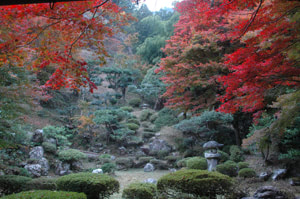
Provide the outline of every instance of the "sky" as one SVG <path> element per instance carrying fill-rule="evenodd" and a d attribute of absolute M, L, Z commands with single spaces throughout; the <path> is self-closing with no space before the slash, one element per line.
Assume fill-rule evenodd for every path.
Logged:
<path fill-rule="evenodd" d="M 145 4 L 148 6 L 149 10 L 154 11 L 158 11 L 162 8 L 166 7 L 170 8 L 174 7 L 172 6 L 172 2 L 175 0 L 145 0 Z"/>

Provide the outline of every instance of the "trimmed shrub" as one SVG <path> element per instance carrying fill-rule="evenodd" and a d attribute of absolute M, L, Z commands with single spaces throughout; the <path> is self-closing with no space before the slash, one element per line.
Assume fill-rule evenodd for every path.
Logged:
<path fill-rule="evenodd" d="M 196 197 L 208 197 L 212 199 L 216 198 L 216 194 L 221 195 L 225 195 L 231 192 L 231 188 L 233 184 L 231 178 L 225 175 L 221 174 L 217 172 L 211 172 L 204 170 L 196 170 L 193 169 L 189 170 L 182 170 L 172 173 L 166 175 L 162 177 L 158 180 L 157 187 L 159 194 L 164 194 L 170 197 L 167 198 L 172 198 L 172 196 L 182 193 L 190 194 Z"/>
<path fill-rule="evenodd" d="M 153 159 L 155 159 L 153 157 L 149 156 L 143 156 L 138 159 L 140 164 L 144 164 L 144 165 L 148 163 Z"/>
<path fill-rule="evenodd" d="M 244 168 L 249 168 L 249 163 L 245 162 L 239 162 L 238 165 L 239 170 L 243 169 Z"/>
<path fill-rule="evenodd" d="M 138 125 L 134 123 L 127 123 L 126 126 L 131 130 L 135 131 L 139 129 L 139 125 Z"/>
<path fill-rule="evenodd" d="M 149 120 L 152 124 L 158 117 L 158 114 L 153 114 L 149 119 Z"/>
<path fill-rule="evenodd" d="M 26 190 L 57 190 L 56 179 L 52 178 L 42 177 L 41 178 L 37 178 L 32 180 L 28 182 L 27 182 L 26 186 Z"/>
<path fill-rule="evenodd" d="M 131 112 L 133 111 L 133 107 L 129 106 L 124 106 L 120 108 L 120 109 L 124 111 Z"/>
<path fill-rule="evenodd" d="M 118 167 L 118 169 L 127 169 L 132 168 L 134 163 L 132 159 L 128 158 L 118 158 L 116 161 L 116 163 Z"/>
<path fill-rule="evenodd" d="M 32 180 L 31 178 L 22 176 L 12 175 L 2 175 L 4 176 L 0 176 L 0 185 L 2 192 L 2 193 L 6 194 L 10 194 L 20 192 L 24 190 L 27 183 Z"/>
<path fill-rule="evenodd" d="M 137 119 L 131 118 L 126 121 L 129 123 L 133 123 L 139 126 L 140 126 L 140 123 Z"/>
<path fill-rule="evenodd" d="M 186 164 L 187 160 L 191 159 L 191 157 L 187 157 L 189 158 L 185 158 L 177 161 L 176 164 L 178 168 L 187 167 L 187 162 Z"/>
<path fill-rule="evenodd" d="M 116 168 L 116 164 L 112 163 L 106 163 L 102 165 L 101 169 L 102 169 L 104 173 L 113 173 L 114 172 Z"/>
<path fill-rule="evenodd" d="M 157 156 L 159 159 L 163 159 L 167 156 L 169 155 L 169 151 L 167 150 L 160 150 L 159 152 L 158 150 Z"/>
<path fill-rule="evenodd" d="M 131 184 L 123 190 L 122 198 L 127 199 L 154 199 L 156 196 L 156 187 L 154 184 L 146 183 L 133 183 Z"/>
<path fill-rule="evenodd" d="M 236 145 L 232 145 L 230 148 L 230 160 L 231 160 L 235 162 L 240 162 L 244 160 L 243 153 L 241 149 L 237 146 Z"/>
<path fill-rule="evenodd" d="M 239 178 L 240 177 L 247 178 L 252 178 L 257 176 L 255 170 L 251 168 L 245 168 L 241 169 L 238 173 Z"/>
<path fill-rule="evenodd" d="M 87 155 L 83 153 L 78 150 L 74 149 L 67 149 L 69 150 L 64 150 L 59 152 L 58 155 L 59 159 L 63 161 L 71 163 L 74 162 L 84 159 L 88 158 L 87 157 Z"/>
<path fill-rule="evenodd" d="M 238 169 L 236 163 L 226 162 L 223 164 L 217 165 L 216 170 L 217 171 L 225 175 L 227 175 L 231 177 L 233 177 L 237 176 Z"/>
<path fill-rule="evenodd" d="M 56 145 L 53 144 L 48 142 L 44 142 L 43 141 L 42 146 L 46 153 L 47 152 L 53 154 L 57 153 L 56 152 Z"/>
<path fill-rule="evenodd" d="M 171 126 L 179 122 L 179 119 L 178 119 L 176 114 L 175 111 L 172 110 L 167 108 L 164 108 L 158 112 L 158 116 L 156 120 L 154 122 L 155 128 L 158 130 L 162 128 L 160 127 L 167 126 Z"/>
<path fill-rule="evenodd" d="M 189 169 L 195 169 L 206 170 L 207 168 L 207 160 L 205 158 L 197 157 L 193 157 L 191 158 L 186 161 L 186 165 L 188 168 Z"/>
<path fill-rule="evenodd" d="M 141 99 L 139 98 L 134 98 L 132 99 L 128 102 L 130 106 L 131 105 L 133 107 L 139 107 L 141 103 Z"/>
<path fill-rule="evenodd" d="M 153 113 L 152 111 L 148 110 L 143 110 L 140 116 L 140 121 L 147 121 Z"/>
<path fill-rule="evenodd" d="M 109 176 L 104 174 L 82 173 L 78 173 L 76 174 L 72 174 L 60 177 L 57 181 L 57 186 L 59 190 L 70 191 L 79 192 L 83 192 L 87 195 L 87 199 L 96 199 L 108 197 L 119 190 L 119 182 L 113 178 Z"/>
<path fill-rule="evenodd" d="M 226 152 L 219 150 L 218 149 L 218 153 L 221 155 L 219 161 L 220 163 L 225 162 L 228 160 L 229 160 L 230 157 L 229 154 L 226 153 Z"/>
<path fill-rule="evenodd" d="M 85 194 L 83 193 L 69 192 L 61 191 L 57 191 L 39 190 L 35 190 L 33 191 L 29 191 L 23 192 L 16 194 L 9 195 L 7 196 L 1 197 L 1 199 L 41 199 L 85 199 L 87 198 Z"/>

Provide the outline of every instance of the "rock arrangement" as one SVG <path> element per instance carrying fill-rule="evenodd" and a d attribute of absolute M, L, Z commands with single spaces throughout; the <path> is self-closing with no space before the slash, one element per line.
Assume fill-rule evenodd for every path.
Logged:
<path fill-rule="evenodd" d="M 47 176 L 50 168 L 49 163 L 47 159 L 43 157 L 44 155 L 44 151 L 43 147 L 39 146 L 33 148 L 32 149 L 29 153 L 30 157 L 30 159 L 27 163 L 24 168 L 34 177 L 36 177 Z"/>
<path fill-rule="evenodd" d="M 275 187 L 271 186 L 262 186 L 254 193 L 253 197 L 245 197 L 241 199 L 288 199 L 288 195 L 287 197 L 286 194 L 282 192 Z"/>

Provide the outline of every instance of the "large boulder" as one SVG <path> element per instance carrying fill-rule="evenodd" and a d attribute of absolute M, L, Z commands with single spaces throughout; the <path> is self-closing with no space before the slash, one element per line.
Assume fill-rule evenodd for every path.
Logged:
<path fill-rule="evenodd" d="M 61 162 L 62 161 L 56 161 L 55 168 L 55 173 L 56 175 L 60 175 L 61 176 L 66 175 L 71 173 L 70 166 L 70 164 Z"/>
<path fill-rule="evenodd" d="M 83 164 L 79 161 L 74 161 L 76 162 L 72 162 L 71 165 L 71 169 L 74 171 L 82 171 L 84 169 Z"/>
<path fill-rule="evenodd" d="M 152 155 L 157 155 L 159 151 L 171 152 L 172 149 L 170 145 L 164 140 L 156 138 L 154 138 L 152 142 L 149 145 L 149 154 Z"/>
<path fill-rule="evenodd" d="M 42 173 L 42 166 L 39 164 L 29 164 L 24 167 L 33 177 L 41 177 Z"/>
<path fill-rule="evenodd" d="M 285 169 L 276 169 L 278 170 L 274 170 L 272 176 L 272 180 L 275 181 L 284 177 L 285 177 L 285 176 L 287 172 L 287 170 Z"/>
<path fill-rule="evenodd" d="M 29 153 L 30 159 L 42 159 L 44 154 L 44 150 L 42 146 L 38 146 L 33 148 L 32 149 Z"/>
<path fill-rule="evenodd" d="M 288 197 L 282 192 L 275 187 L 271 186 L 262 186 L 254 193 L 253 197 L 256 199 L 288 199 Z"/>
<path fill-rule="evenodd" d="M 42 143 L 43 141 L 43 130 L 42 129 L 38 129 L 33 133 L 31 141 L 37 143 Z"/>
<path fill-rule="evenodd" d="M 38 164 L 41 165 L 41 175 L 43 176 L 47 176 L 49 172 L 50 168 L 48 160 L 45 158 L 41 158 L 43 159 L 38 160 Z"/>

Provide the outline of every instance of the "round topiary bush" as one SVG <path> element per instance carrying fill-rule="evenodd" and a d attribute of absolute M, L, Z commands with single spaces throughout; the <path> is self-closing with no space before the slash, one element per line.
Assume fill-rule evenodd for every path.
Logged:
<path fill-rule="evenodd" d="M 139 107 L 141 103 L 141 99 L 139 98 L 134 98 L 132 99 L 128 102 L 130 106 L 135 107 Z"/>
<path fill-rule="evenodd" d="M 191 158 L 186 161 L 186 165 L 188 168 L 189 169 L 195 169 L 206 170 L 207 168 L 207 160 L 204 158 L 198 157 L 195 157 Z"/>
<path fill-rule="evenodd" d="M 65 162 L 69 162 L 70 163 L 74 162 L 84 159 L 88 158 L 87 157 L 87 155 L 83 153 L 78 150 L 74 149 L 67 149 L 69 150 L 64 150 L 59 152 L 58 155 L 59 159 Z"/>
<path fill-rule="evenodd" d="M 187 157 L 189 158 L 186 158 L 179 160 L 176 162 L 176 166 L 179 168 L 186 167 L 187 165 L 187 160 L 191 159 L 191 157 Z"/>
<path fill-rule="evenodd" d="M 252 178 L 257 176 L 255 170 L 251 168 L 245 168 L 241 169 L 238 173 L 239 178 L 240 177 L 247 178 Z"/>
<path fill-rule="evenodd" d="M 122 198 L 127 199 L 154 199 L 156 196 L 156 187 L 154 184 L 146 183 L 133 183 L 131 184 L 123 190 Z"/>
<path fill-rule="evenodd" d="M 225 162 L 224 164 L 217 165 L 216 170 L 217 171 L 225 175 L 227 175 L 231 177 L 233 177 L 237 176 L 238 169 L 236 163 L 234 163 L 227 161 L 229 162 Z"/>
<path fill-rule="evenodd" d="M 56 152 L 56 145 L 53 144 L 48 142 L 44 142 L 43 141 L 42 146 L 46 153 L 47 152 L 53 154 L 57 153 Z"/>
<path fill-rule="evenodd" d="M 138 125 L 134 123 L 127 123 L 126 126 L 131 130 L 135 131 L 139 129 L 139 125 Z"/>
<path fill-rule="evenodd" d="M 35 191 L 28 191 L 10 195 L 2 197 L 0 198 L 3 199 L 85 199 L 87 198 L 85 194 L 83 193 L 70 192 L 60 191 L 39 190 L 33 190 Z"/>
<path fill-rule="evenodd" d="M 140 126 L 140 123 L 137 119 L 131 118 L 126 121 L 129 123 L 134 123 L 139 126 Z"/>
<path fill-rule="evenodd" d="M 237 164 L 239 169 L 240 170 L 244 168 L 249 168 L 249 163 L 245 162 L 240 162 Z"/>
<path fill-rule="evenodd" d="M 26 183 L 27 183 L 32 180 L 31 178 L 22 176 L 12 175 L 2 175 L 4 176 L 0 176 L 0 186 L 2 193 L 6 194 L 10 194 L 19 192 L 23 191 L 26 187 Z"/>
<path fill-rule="evenodd" d="M 190 194 L 196 197 L 207 197 L 211 199 L 215 199 L 217 194 L 220 195 L 225 195 L 231 192 L 231 188 L 233 184 L 231 178 L 225 175 L 221 174 L 217 172 L 211 172 L 204 170 L 200 170 L 188 169 L 186 170 L 182 170 L 172 173 L 166 175 L 162 177 L 158 180 L 157 187 L 159 194 L 165 195 L 169 196 L 166 198 L 172 198 L 172 196 L 182 193 Z"/>
<path fill-rule="evenodd" d="M 148 110 L 143 110 L 140 116 L 140 121 L 147 121 L 153 113 L 152 111 Z"/>
<path fill-rule="evenodd" d="M 113 178 L 109 176 L 104 174 L 84 173 L 78 173 L 76 174 L 72 174 L 60 177 L 57 181 L 57 186 L 59 190 L 69 191 L 80 192 L 84 192 L 87 196 L 88 199 L 97 199 L 107 197 L 111 195 L 119 190 L 119 182 Z"/>

